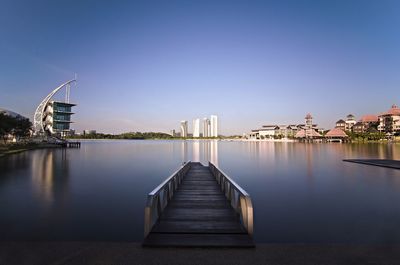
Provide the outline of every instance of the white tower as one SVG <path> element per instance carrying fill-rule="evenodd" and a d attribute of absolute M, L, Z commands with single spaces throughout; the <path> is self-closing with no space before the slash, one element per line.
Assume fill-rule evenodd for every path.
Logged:
<path fill-rule="evenodd" d="M 196 119 L 194 120 L 193 121 L 193 137 L 200 137 L 200 119 Z"/>
<path fill-rule="evenodd" d="M 181 137 L 187 137 L 188 131 L 187 121 L 181 121 L 180 127 L 181 131 Z"/>
<path fill-rule="evenodd" d="M 204 118 L 203 121 L 203 137 L 209 137 L 210 135 L 210 120 L 208 118 Z"/>
<path fill-rule="evenodd" d="M 211 126 L 211 132 L 210 136 L 213 137 L 218 137 L 218 117 L 215 115 L 211 115 L 211 119 L 210 126 L 211 124 L 210 128 Z"/>

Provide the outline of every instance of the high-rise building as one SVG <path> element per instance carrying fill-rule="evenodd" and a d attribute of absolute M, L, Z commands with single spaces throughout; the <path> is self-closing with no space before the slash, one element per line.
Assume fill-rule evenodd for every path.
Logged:
<path fill-rule="evenodd" d="M 210 137 L 210 120 L 208 118 L 204 118 L 203 121 L 203 137 Z"/>
<path fill-rule="evenodd" d="M 200 137 L 200 119 L 196 119 L 194 120 L 193 121 L 193 137 Z"/>
<path fill-rule="evenodd" d="M 218 117 L 215 115 L 211 115 L 210 123 L 211 131 L 210 136 L 213 137 L 218 137 Z"/>
<path fill-rule="evenodd" d="M 181 137 L 187 137 L 188 135 L 188 122 L 186 121 L 181 121 L 180 127 L 181 131 Z"/>

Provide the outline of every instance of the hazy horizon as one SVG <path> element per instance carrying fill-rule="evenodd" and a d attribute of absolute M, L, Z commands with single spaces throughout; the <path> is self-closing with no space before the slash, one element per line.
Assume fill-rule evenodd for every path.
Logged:
<path fill-rule="evenodd" d="M 72 128 L 79 132 L 85 129 L 94 129 L 100 132 L 115 133 L 134 131 L 151 131 L 168 132 L 173 129 L 179 130 L 180 120 L 188 120 L 190 133 L 193 119 L 217 115 L 219 119 L 219 133 L 224 135 L 241 134 L 268 124 L 292 124 L 303 123 L 306 113 L 312 113 L 315 123 L 326 129 L 333 128 L 336 121 L 351 113 L 358 119 L 364 114 L 377 114 L 388 110 L 392 104 L 399 104 L 400 66 L 400 2 L 396 1 L 192 1 L 117 1 L 14 1 L 2 0 L 0 12 L 0 106 L 32 118 L 34 111 L 42 99 L 56 87 L 78 74 L 78 85 L 71 88 L 71 101 L 77 103 Z"/>

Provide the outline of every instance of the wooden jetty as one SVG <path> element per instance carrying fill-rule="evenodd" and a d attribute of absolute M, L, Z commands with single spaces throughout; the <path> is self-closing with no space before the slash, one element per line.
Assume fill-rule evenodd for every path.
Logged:
<path fill-rule="evenodd" d="M 396 169 L 400 169 L 400 162 L 399 160 L 381 159 L 346 159 L 342 160 L 345 162 L 349 162 L 368 165 L 384 167 Z"/>
<path fill-rule="evenodd" d="M 67 147 L 72 148 L 79 148 L 81 147 L 81 143 L 78 141 L 73 142 L 69 141 L 67 141 Z"/>
<path fill-rule="evenodd" d="M 64 140 L 66 141 L 60 142 L 55 143 L 55 144 L 64 148 L 79 148 L 81 147 L 81 143 L 77 141 L 78 142 L 72 142 L 68 141 Z"/>
<path fill-rule="evenodd" d="M 254 247 L 253 237 L 253 209 L 250 196 L 243 189 L 212 163 L 207 167 L 197 162 L 187 162 L 154 190 L 148 194 L 147 203 L 145 209 L 144 232 L 145 238 L 142 246 L 149 247 Z"/>

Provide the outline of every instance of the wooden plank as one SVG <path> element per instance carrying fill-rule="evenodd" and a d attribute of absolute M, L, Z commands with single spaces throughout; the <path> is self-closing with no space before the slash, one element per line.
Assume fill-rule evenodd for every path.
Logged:
<path fill-rule="evenodd" d="M 254 247 L 254 244 L 250 237 L 246 234 L 174 234 L 150 233 L 148 237 L 144 240 L 143 246 L 160 247 L 233 247 L 250 248 Z"/>
<path fill-rule="evenodd" d="M 161 221 L 156 224 L 152 232 L 165 233 L 216 233 L 239 234 L 247 234 L 244 228 L 238 224 L 235 219 L 235 221 L 217 221 L 213 222 L 205 221 Z"/>

